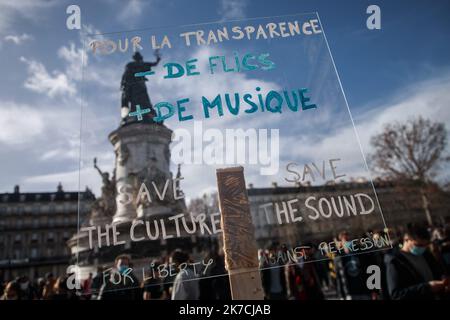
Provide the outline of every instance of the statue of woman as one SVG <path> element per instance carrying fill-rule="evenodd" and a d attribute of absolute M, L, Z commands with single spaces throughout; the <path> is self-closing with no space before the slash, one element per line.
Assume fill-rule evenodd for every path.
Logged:
<path fill-rule="evenodd" d="M 153 123 L 153 118 L 156 114 L 150 101 L 146 85 L 147 78 L 143 75 L 139 76 L 140 73 L 150 72 L 153 67 L 157 66 L 161 59 L 158 50 L 155 52 L 156 62 L 148 62 L 144 61 L 142 55 L 137 51 L 133 56 L 133 61 L 127 64 L 124 72 L 122 76 L 121 85 L 122 96 L 121 101 L 121 107 L 127 109 L 128 113 L 136 111 L 136 105 L 138 105 L 142 108 L 150 108 L 151 112 L 143 115 L 143 121 L 146 122 Z M 130 120 L 126 116 L 124 120 L 126 123 L 135 120 Z"/>

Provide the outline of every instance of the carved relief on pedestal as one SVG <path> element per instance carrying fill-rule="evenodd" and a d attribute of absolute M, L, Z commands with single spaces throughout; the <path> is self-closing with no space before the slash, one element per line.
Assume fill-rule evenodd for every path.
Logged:
<path fill-rule="evenodd" d="M 130 154 L 129 150 L 127 146 L 123 144 L 120 144 L 120 146 L 118 150 L 116 152 L 117 163 L 121 166 L 125 166 Z"/>

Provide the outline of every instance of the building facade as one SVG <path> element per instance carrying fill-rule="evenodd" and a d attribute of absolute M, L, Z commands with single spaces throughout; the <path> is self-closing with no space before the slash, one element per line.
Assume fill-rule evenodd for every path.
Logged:
<path fill-rule="evenodd" d="M 347 231 L 356 238 L 370 231 L 385 231 L 385 226 L 392 232 L 401 232 L 406 225 L 412 222 L 427 223 L 420 186 L 412 184 L 399 184 L 392 181 L 375 180 L 374 185 L 377 197 L 374 193 L 372 184 L 362 180 L 352 182 L 330 183 L 319 186 L 303 185 L 288 187 L 280 187 L 275 185 L 270 188 L 254 188 L 250 185 L 248 192 L 256 239 L 260 248 L 266 248 L 275 243 L 292 247 L 308 243 L 317 244 L 323 241 L 330 241 L 342 231 Z M 425 192 L 434 224 L 443 224 L 450 220 L 450 194 L 442 190 L 437 186 L 429 186 Z M 351 197 L 363 193 L 372 197 L 375 206 L 374 211 L 369 214 L 359 215 L 358 200 L 354 204 L 357 209 L 353 212 Z M 316 217 L 316 212 L 304 205 L 309 197 L 314 197 L 313 201 L 308 202 L 318 210 L 323 210 L 316 220 L 308 219 L 308 215 Z M 302 221 L 292 222 L 292 218 L 286 209 L 289 201 L 295 210 L 294 218 L 303 217 Z M 340 212 L 338 202 L 342 201 L 343 216 L 339 217 L 334 211 Z M 327 199 L 322 201 L 322 208 L 318 208 L 318 204 L 321 198 Z M 382 210 L 378 210 L 377 196 Z M 278 214 L 283 223 L 279 223 Z M 286 219 L 290 219 L 290 223 L 285 223 Z"/>
<path fill-rule="evenodd" d="M 14 187 L 14 192 L 0 194 L 0 280 L 12 279 L 21 275 L 25 275 L 33 279 L 44 276 L 47 272 L 52 272 L 55 276 L 65 274 L 70 258 L 70 251 L 66 243 L 73 234 L 77 232 L 78 221 L 78 204 L 80 195 L 80 215 L 81 219 L 89 212 L 91 203 L 95 200 L 93 193 L 88 189 L 84 192 L 65 192 L 60 183 L 55 192 L 21 193 L 18 186 Z"/>

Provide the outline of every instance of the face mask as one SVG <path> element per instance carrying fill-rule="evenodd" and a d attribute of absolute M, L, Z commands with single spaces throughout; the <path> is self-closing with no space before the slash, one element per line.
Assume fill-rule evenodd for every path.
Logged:
<path fill-rule="evenodd" d="M 26 290 L 28 287 L 29 283 L 27 282 L 23 282 L 25 283 L 21 283 L 20 286 L 21 290 Z"/>
<path fill-rule="evenodd" d="M 415 254 L 413 255 L 419 256 L 424 255 L 422 254 L 426 251 L 426 247 L 422 247 L 414 246 L 410 249 L 410 253 Z"/>
<path fill-rule="evenodd" d="M 124 274 L 128 269 L 128 266 L 122 265 L 121 265 L 118 270 L 120 274 Z"/>
<path fill-rule="evenodd" d="M 352 241 L 345 241 L 344 244 L 344 248 L 347 248 L 351 250 L 352 248 Z"/>

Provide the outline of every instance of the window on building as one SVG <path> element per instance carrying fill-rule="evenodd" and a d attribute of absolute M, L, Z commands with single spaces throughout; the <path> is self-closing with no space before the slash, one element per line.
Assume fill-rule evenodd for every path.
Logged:
<path fill-rule="evenodd" d="M 33 227 L 35 227 L 35 228 L 39 226 L 39 219 L 35 218 L 34 220 L 33 218 Z"/>
<path fill-rule="evenodd" d="M 31 212 L 33 215 L 37 215 L 40 214 L 42 207 L 40 204 L 38 204 L 36 205 L 32 207 L 31 208 L 30 214 Z"/>
<path fill-rule="evenodd" d="M 22 238 L 21 234 L 16 234 L 14 238 L 15 243 L 16 242 L 20 242 Z"/>
<path fill-rule="evenodd" d="M 64 211 L 65 209 L 65 213 L 77 212 L 75 211 L 77 210 L 76 205 L 74 209 L 74 205 L 71 203 L 66 203 L 65 206 Z"/>
<path fill-rule="evenodd" d="M 54 211 L 54 205 L 52 204 L 50 205 L 44 205 L 40 206 L 40 212 L 43 213 L 53 213 Z"/>
<path fill-rule="evenodd" d="M 37 243 L 38 241 L 38 235 L 37 233 L 33 233 L 31 237 L 31 241 Z"/>
<path fill-rule="evenodd" d="M 55 237 L 55 236 L 54 232 L 48 232 L 47 237 L 47 241 L 54 241 Z"/>
<path fill-rule="evenodd" d="M 70 252 L 68 247 L 66 246 L 64 246 L 63 249 L 63 255 L 68 256 L 66 255 L 70 255 Z"/>
<path fill-rule="evenodd" d="M 56 206 L 52 203 L 50 203 L 49 207 L 48 205 L 48 210 L 47 212 L 51 214 L 55 213 L 56 211 Z"/>
<path fill-rule="evenodd" d="M 24 226 L 29 227 L 33 226 L 32 225 L 32 219 L 29 217 L 25 217 L 27 218 L 23 219 Z"/>
<path fill-rule="evenodd" d="M 19 218 L 18 220 L 17 218 L 16 224 L 17 229 L 18 228 L 22 228 L 23 222 L 23 220 Z"/>
<path fill-rule="evenodd" d="M 31 250 L 30 254 L 31 258 L 37 258 L 38 256 L 38 249 L 36 248 L 31 248 Z"/>
<path fill-rule="evenodd" d="M 25 195 L 20 195 L 20 202 L 24 202 L 25 200 Z"/>

